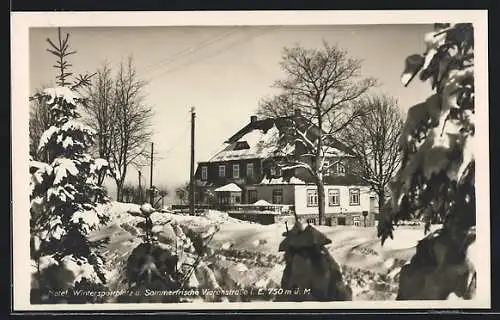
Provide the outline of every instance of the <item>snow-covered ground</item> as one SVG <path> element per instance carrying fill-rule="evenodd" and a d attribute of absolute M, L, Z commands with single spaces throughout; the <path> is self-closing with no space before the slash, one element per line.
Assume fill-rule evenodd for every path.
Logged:
<path fill-rule="evenodd" d="M 156 212 L 151 216 L 155 225 L 154 230 L 161 242 L 168 242 L 170 238 L 181 235 L 187 250 L 192 244 L 191 239 L 183 233 L 187 230 L 202 235 L 214 232 L 214 227 L 218 228 L 208 245 L 210 253 L 203 262 L 211 267 L 218 284 L 225 289 L 245 286 L 278 287 L 284 265 L 282 253 L 278 252 L 279 243 L 283 240 L 284 224 L 262 225 L 231 218 L 224 212 L 210 211 L 203 216 L 190 216 Z M 328 247 L 332 255 L 342 267 L 345 279 L 351 285 L 355 299 L 394 299 L 397 291 L 397 278 L 401 267 L 413 256 L 417 242 L 425 236 L 423 228 L 401 226 L 395 229 L 394 240 L 388 239 L 382 247 L 375 228 L 369 228 L 349 226 L 315 226 L 333 241 Z M 140 206 L 113 202 L 107 209 L 111 219 L 110 224 L 94 233 L 93 238 L 111 237 L 108 246 L 103 252 L 108 261 L 111 279 L 117 278 L 128 256 L 141 241 L 140 236 L 141 230 L 134 226 L 143 219 L 130 213 L 138 212 Z M 193 248 L 185 254 L 193 256 Z M 172 227 L 172 223 L 181 227 L 176 229 Z"/>

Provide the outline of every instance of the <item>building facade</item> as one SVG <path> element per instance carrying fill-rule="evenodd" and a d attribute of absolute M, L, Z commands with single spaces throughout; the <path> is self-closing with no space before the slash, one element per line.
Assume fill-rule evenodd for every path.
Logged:
<path fill-rule="evenodd" d="M 308 172 L 302 168 L 287 169 L 282 165 L 284 156 L 303 152 L 298 142 L 282 144 L 279 140 L 290 126 L 290 120 L 296 121 L 300 114 L 296 114 L 293 119 L 289 117 L 273 118 L 259 120 L 253 115 L 249 123 L 227 140 L 219 152 L 206 161 L 199 162 L 195 174 L 197 203 L 226 207 L 255 203 L 261 200 L 280 207 L 283 213 L 289 215 L 295 214 L 313 225 L 318 223 L 318 201 L 317 188 Z M 324 173 L 325 205 L 325 220 L 322 224 L 331 225 L 346 225 L 373 226 L 377 212 L 376 197 L 367 184 L 363 183 L 357 174 L 357 160 L 349 150 L 337 141 L 333 141 L 324 165 L 328 170 Z"/>

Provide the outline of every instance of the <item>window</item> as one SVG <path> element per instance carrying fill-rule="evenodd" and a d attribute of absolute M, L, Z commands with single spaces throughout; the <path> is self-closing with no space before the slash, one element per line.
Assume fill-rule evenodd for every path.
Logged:
<path fill-rule="evenodd" d="M 237 204 L 241 203 L 241 197 L 239 195 L 235 194 L 231 194 L 230 197 L 230 203 L 233 204 Z"/>
<path fill-rule="evenodd" d="M 307 223 L 315 225 L 316 223 L 316 219 L 314 218 L 310 218 L 306 219 L 306 221 Z"/>
<path fill-rule="evenodd" d="M 247 142 L 245 141 L 238 141 L 235 146 L 233 150 L 241 150 L 248 149 L 250 148 Z"/>
<path fill-rule="evenodd" d="M 318 206 L 318 197 L 317 190 L 313 189 L 309 189 L 308 191 L 307 189 L 307 206 L 309 207 L 313 207 Z"/>
<path fill-rule="evenodd" d="M 234 164 L 233 167 L 233 177 L 235 178 L 239 178 L 240 175 L 239 174 L 240 165 L 238 164 Z"/>
<path fill-rule="evenodd" d="M 345 166 L 341 163 L 340 162 L 336 164 L 337 168 L 337 173 L 340 175 L 344 175 L 345 173 Z"/>
<path fill-rule="evenodd" d="M 344 175 L 345 173 L 345 166 L 340 162 L 338 162 L 334 164 L 332 168 L 333 173 L 339 175 Z"/>
<path fill-rule="evenodd" d="M 276 174 L 277 176 L 281 176 L 282 175 L 282 171 L 281 167 L 277 167 L 276 170 Z"/>
<path fill-rule="evenodd" d="M 350 196 L 350 205 L 359 205 L 360 203 L 360 190 L 358 189 L 351 189 L 349 190 Z"/>
<path fill-rule="evenodd" d="M 257 200 L 257 190 L 248 190 L 248 200 L 247 202 L 251 204 L 255 203 Z"/>
<path fill-rule="evenodd" d="M 338 189 L 329 189 L 328 192 L 328 200 L 329 206 L 339 206 L 340 204 L 340 190 Z"/>
<path fill-rule="evenodd" d="M 360 220 L 360 216 L 353 216 L 353 222 L 354 226 L 359 226 L 361 225 Z"/>
<path fill-rule="evenodd" d="M 207 175 L 208 175 L 207 171 L 207 167 L 206 166 L 202 166 L 201 169 L 201 179 L 203 180 L 207 180 Z"/>
<path fill-rule="evenodd" d="M 275 167 L 271 167 L 270 170 L 270 175 L 272 176 L 276 176 L 276 168 Z"/>
<path fill-rule="evenodd" d="M 219 199 L 219 204 L 228 204 L 230 200 L 229 196 L 225 195 L 226 196 L 220 196 Z"/>
<path fill-rule="evenodd" d="M 274 189 L 272 192 L 272 203 L 275 204 L 282 204 L 283 202 L 283 190 L 281 189 Z"/>
<path fill-rule="evenodd" d="M 219 165 L 219 177 L 225 177 L 225 170 L 226 172 L 225 168 L 226 169 L 225 165 Z"/>
<path fill-rule="evenodd" d="M 254 174 L 254 167 L 253 163 L 248 163 L 246 166 L 246 176 L 249 178 L 253 178 Z"/>
<path fill-rule="evenodd" d="M 330 165 L 329 161 L 324 161 L 323 167 L 323 171 L 325 175 L 330 175 L 330 171 L 331 171 L 329 167 Z"/>

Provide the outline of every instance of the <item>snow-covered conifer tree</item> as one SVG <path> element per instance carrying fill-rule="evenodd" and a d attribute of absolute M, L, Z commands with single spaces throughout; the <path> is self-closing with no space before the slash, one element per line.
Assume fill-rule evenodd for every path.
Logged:
<path fill-rule="evenodd" d="M 89 84 L 90 75 L 78 76 L 73 82 L 68 79 L 72 75 L 68 70 L 69 64 L 65 57 L 76 52 L 68 52 L 68 33 L 63 40 L 60 29 L 58 43 L 47 40 L 51 47 L 47 50 L 57 57 L 56 66 L 59 72 L 57 79 L 57 87 L 46 89 L 32 98 L 41 99 L 49 105 L 53 125 L 44 132 L 40 140 L 38 152 L 47 155 L 48 163 L 36 163 L 38 169 L 32 174 L 31 181 L 30 229 L 31 233 L 31 256 L 36 266 L 35 284 L 42 293 L 44 289 L 63 289 L 74 285 L 78 282 L 105 283 L 103 259 L 94 249 L 101 244 L 89 241 L 88 233 L 106 221 L 107 217 L 98 210 L 99 204 L 108 201 L 104 189 L 96 184 L 98 174 L 107 168 L 107 162 L 102 159 L 95 159 L 87 152 L 94 140 L 94 131 L 79 121 L 78 107 L 85 101 L 78 92 L 78 88 Z M 43 270 L 48 268 L 57 269 L 52 275 L 44 275 Z M 72 272 L 72 276 L 62 279 L 68 270 Z"/>
<path fill-rule="evenodd" d="M 424 55 L 414 54 L 406 59 L 401 81 L 406 87 L 418 74 L 421 81 L 429 81 L 435 93 L 425 101 L 410 108 L 403 129 L 401 139 L 402 158 L 401 167 L 392 186 L 393 210 L 381 213 L 378 229 L 382 244 L 388 237 L 392 238 L 395 221 L 422 217 L 426 224 L 425 231 L 429 231 L 433 221 L 442 221 L 442 227 L 418 242 L 415 254 L 409 263 L 401 269 L 399 284 L 398 300 L 438 300 L 454 298 L 473 299 L 476 294 L 476 268 L 478 259 L 476 237 L 475 157 L 476 135 L 474 68 L 474 29 L 471 23 L 435 23 L 435 30 L 425 35 L 426 49 Z"/>

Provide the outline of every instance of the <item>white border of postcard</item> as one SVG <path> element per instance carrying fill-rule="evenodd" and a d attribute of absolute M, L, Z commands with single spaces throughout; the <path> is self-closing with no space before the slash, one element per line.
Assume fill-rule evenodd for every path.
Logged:
<path fill-rule="evenodd" d="M 212 12 L 27 12 L 11 12 L 11 23 L 12 147 L 12 179 L 13 257 L 13 311 L 100 310 L 152 310 L 249 309 L 253 310 L 264 309 L 292 310 L 297 309 L 404 309 L 408 308 L 441 309 L 491 308 L 490 276 L 490 244 L 489 167 L 488 64 L 487 10 L 412 10 L 408 11 L 256 11 Z M 156 304 L 44 305 L 31 305 L 29 299 L 30 286 L 29 267 L 29 195 L 28 150 L 29 42 L 29 28 L 35 27 L 136 26 L 159 26 L 250 25 L 297 25 L 368 24 L 431 24 L 436 22 L 470 22 L 474 24 L 475 35 L 476 109 L 478 123 L 476 127 L 477 141 L 482 141 L 475 151 L 478 171 L 476 175 L 477 221 L 477 246 L 483 249 L 477 279 L 477 298 L 472 300 L 422 301 L 369 301 L 288 303 L 284 302 L 204 303 Z"/>

